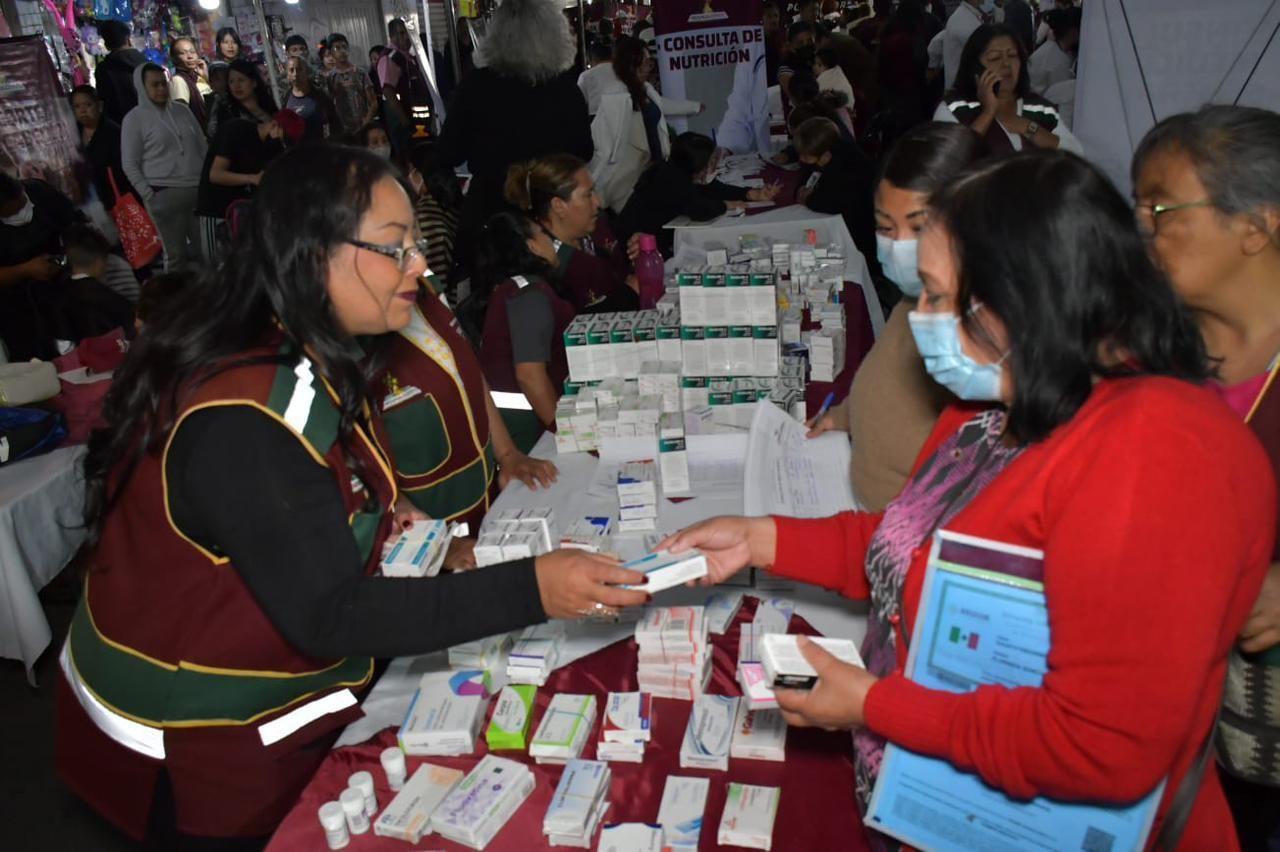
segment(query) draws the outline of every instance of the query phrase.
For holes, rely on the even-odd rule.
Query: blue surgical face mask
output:
[[[918,297],[924,286],[918,274],[918,240],[893,240],[883,235],[877,234],[877,257],[884,275],[897,286],[905,295],[913,298]]]
[[[980,7],[983,14],[989,17],[993,15],[996,9],[996,5],[995,0],[983,0],[981,7]]]
[[[950,390],[961,399],[972,401],[999,401],[1002,397],[1001,391],[1003,370],[1001,366],[1008,353],[992,364],[980,364],[963,351],[959,335],[960,318],[953,313],[924,313],[913,311],[908,314],[909,324],[918,349],[923,358],[926,369],[933,379]]]

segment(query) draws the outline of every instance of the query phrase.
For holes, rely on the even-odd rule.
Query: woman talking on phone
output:
[[[953,88],[939,104],[933,117],[934,121],[951,121],[967,125],[985,140],[990,155],[999,156],[1030,148],[1053,149],[1057,148],[1079,154],[1083,151],[1079,141],[1060,119],[1056,106],[1031,91],[1025,72],[1027,57],[1020,40],[1012,30],[1002,25],[982,25],[972,33],[963,50]]]
[[[299,148],[276,162],[263,179],[247,225],[224,263],[187,298],[164,306],[131,350],[106,401],[107,428],[95,434],[86,459],[87,521],[93,537],[84,592],[60,657],[56,757],[60,777],[101,814],[137,840],[151,834],[156,848],[187,848],[185,838],[257,838],[271,833],[314,772],[340,729],[360,714],[357,695],[372,679],[373,658],[421,653],[555,618],[602,614],[645,601],[645,594],[608,585],[644,581],[609,558],[572,551],[427,580],[373,576],[394,517],[414,514],[400,498],[372,398],[376,359],[366,358],[355,340],[397,332],[409,323],[426,263],[415,240],[413,207],[391,164],[366,151],[320,144]]]

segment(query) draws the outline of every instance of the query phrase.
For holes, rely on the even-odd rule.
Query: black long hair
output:
[[[215,36],[214,45],[214,58],[218,60],[229,61],[224,58],[221,49],[221,44],[225,37],[229,35],[237,46],[237,54],[236,59],[244,59],[246,56],[243,44],[235,28],[231,27],[223,27],[218,30]]]
[[[519,275],[541,277],[554,288],[558,287],[556,271],[551,264],[529,250],[527,241],[533,238],[541,226],[528,215],[521,212],[501,211],[489,219],[480,235],[476,274],[481,289],[488,294],[503,280]]]
[[[86,524],[93,540],[143,454],[157,452],[171,431],[186,395],[223,370],[250,362],[240,355],[270,341],[277,327],[287,348],[284,354],[260,361],[293,363],[304,350],[312,354],[318,373],[333,387],[340,411],[339,440],[344,447],[361,415],[377,359],[357,360],[352,339],[336,321],[326,287],[329,256],[339,246],[356,235],[361,218],[370,206],[374,185],[386,178],[399,179],[392,165],[361,149],[319,143],[294,149],[273,163],[255,194],[247,225],[239,230],[225,263],[159,306],[116,374],[103,406],[107,426],[91,435],[85,466],[87,485]]]
[[[639,79],[639,70],[647,54],[647,47],[643,41],[633,36],[621,36],[614,45],[612,61],[612,68],[618,80],[622,82],[629,92],[632,102],[633,110],[639,110],[648,97],[644,82]]]
[[[230,63],[228,73],[235,72],[250,79],[253,83],[255,98],[260,109],[269,116],[274,116],[278,109],[273,95],[268,84],[259,71],[259,66],[250,60],[243,58],[238,58]],[[232,111],[243,111],[243,107],[228,90],[226,101]]]
[[[1211,371],[1199,330],[1164,276],[1154,267],[1129,205],[1106,176],[1086,161],[1068,152],[1033,150],[983,164],[942,189],[931,198],[931,223],[942,225],[951,237],[960,270],[956,309],[969,336],[995,349],[993,342],[975,320],[971,308],[978,303],[1001,320],[1009,335],[1009,359],[1016,389],[1009,413],[1009,431],[1021,442],[1036,442],[1070,419],[1089,397],[1095,377],[1159,375],[1198,381],[1208,377]]]
[[[978,101],[977,81],[983,72],[981,57],[993,40],[1000,37],[1008,37],[1015,46],[1019,56],[1020,64],[1018,79],[1015,85],[1015,92],[1018,98],[1027,99],[1031,94],[1028,71],[1028,55],[1020,37],[1010,28],[1001,24],[984,24],[975,29],[963,48],[952,89],[947,95],[947,100],[959,99],[969,101]]]
[[[953,122],[929,122],[913,128],[896,140],[882,162],[877,182],[883,179],[899,189],[928,194],[935,193],[967,168],[987,154],[985,141],[967,127]]]

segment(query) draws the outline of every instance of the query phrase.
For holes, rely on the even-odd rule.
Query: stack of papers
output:
[[[651,608],[637,625],[635,635],[639,647],[638,660],[638,677],[640,689],[657,697],[693,700],[705,690],[711,671],[711,661],[703,607],[683,607]]]
[[[619,505],[619,519],[618,528],[619,532],[652,531],[656,528],[657,508],[657,490],[658,472],[655,463],[651,460],[625,462],[619,469],[616,482]]]
[[[620,823],[622,824],[607,825],[602,829],[597,852],[663,852],[663,831],[658,827],[643,823]]]
[[[662,828],[664,848],[675,850],[696,850],[698,847],[710,781],[704,778],[668,776],[660,806],[658,820]]]
[[[419,767],[373,824],[375,834],[414,843],[418,842],[424,834],[430,833],[430,822],[432,814],[463,777],[464,773],[460,770],[424,763]]]
[[[543,831],[551,845],[564,845],[588,848],[610,804],[608,794],[611,781],[611,771],[607,763],[574,759],[568,762],[544,818]]]
[[[383,575],[387,577],[434,577],[440,570],[452,536],[444,520],[422,520],[413,522],[411,527],[398,537],[384,556],[381,565]]]
[[[522,763],[486,754],[477,765],[443,800],[432,815],[431,828],[444,837],[477,850],[484,849],[534,789],[535,781],[532,771]]]
[[[611,691],[604,711],[600,740],[597,744],[597,757],[602,760],[642,763],[646,744],[651,739],[653,704],[651,695],[639,692],[616,693]]]
[[[449,648],[447,654],[449,666],[454,669],[479,669],[490,670],[506,664],[506,657],[512,645],[511,634],[503,633],[498,635],[459,644]]]
[[[779,709],[752,709],[748,701],[740,701],[729,755],[734,758],[764,760],[780,762],[785,760],[785,747],[787,726]]]
[[[677,555],[665,550],[658,550],[622,564],[623,568],[645,574],[646,582],[642,585],[622,585],[627,589],[639,589],[653,594],[705,576],[708,572],[707,560],[704,554],[696,549],[689,549]]]
[[[548,676],[556,667],[564,637],[564,626],[562,622],[550,622],[526,628],[515,642],[508,656],[507,675],[511,683],[544,685]]]
[[[717,838],[719,844],[767,850],[771,848],[773,828],[780,796],[780,788],[755,786],[734,782],[730,783]]]
[[[739,697],[712,695],[703,695],[694,704],[682,744],[679,761],[682,768],[696,768],[726,771],[738,713]]]
[[[398,740],[402,749],[409,755],[455,755],[472,753],[475,749],[475,741],[484,720],[489,696],[486,673],[477,669],[453,672],[431,672],[424,674],[399,731]]]
[[[595,724],[597,710],[595,695],[556,694],[552,699],[540,722],[529,748],[529,753],[539,763],[564,764],[579,757]]]
[[[490,750],[524,750],[527,746],[527,740],[532,718],[537,689],[533,684],[511,684],[503,687],[498,696],[486,735],[486,741]]]

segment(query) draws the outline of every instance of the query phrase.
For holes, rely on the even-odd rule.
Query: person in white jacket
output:
[[[200,241],[195,212],[199,182],[207,149],[207,141],[196,119],[187,106],[179,102],[171,102],[167,75],[163,68],[153,63],[146,63],[135,68],[133,77],[139,103],[125,115],[121,133],[122,169],[142,199],[159,233],[164,249],[166,270],[173,270],[199,260]]]
[[[670,150],[670,135],[665,116],[694,115],[704,107],[698,102],[663,98],[651,84],[642,82],[647,75],[646,64],[652,61],[643,42],[634,37],[621,37],[615,47],[613,63],[614,79],[602,87],[599,108],[592,123],[594,153],[589,169],[603,206],[617,212],[623,209],[642,173],[652,161],[666,159]]]

